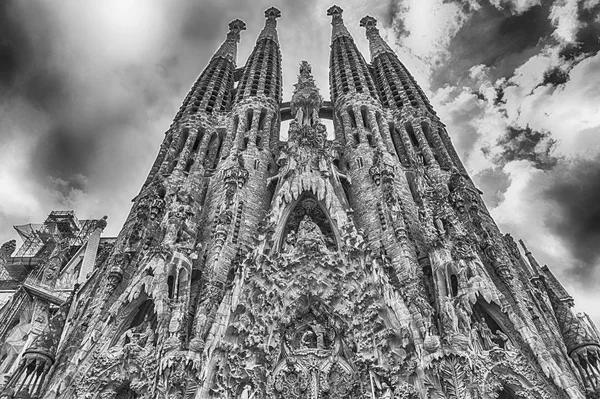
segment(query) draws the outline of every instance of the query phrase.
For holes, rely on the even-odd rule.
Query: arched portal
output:
[[[285,240],[288,235],[297,233],[303,219],[307,216],[318,226],[325,239],[325,244],[329,250],[334,251],[338,250],[338,237],[332,225],[329,215],[322,207],[315,195],[311,192],[306,191],[299,196],[298,200],[290,205],[290,211],[286,216],[284,213],[285,222],[282,237],[279,242],[279,249],[281,249]]]

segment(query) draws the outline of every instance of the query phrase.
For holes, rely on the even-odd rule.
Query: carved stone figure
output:
[[[471,327],[471,319],[472,311],[468,299],[467,295],[462,295],[455,300],[456,305],[455,306],[458,325],[458,329],[465,334],[468,335]]]
[[[282,248],[284,253],[289,253],[293,251],[295,247],[297,239],[296,237],[296,233],[294,230],[290,230],[286,236],[284,241],[283,248]]]
[[[306,215],[299,224],[296,243],[308,251],[326,251],[326,243],[325,238],[318,225],[314,222],[310,216]]]
[[[475,322],[475,326],[477,327],[478,333],[480,339],[481,345],[484,350],[489,350],[496,346],[497,346],[493,340],[495,336],[490,329],[487,324],[487,323],[483,317],[480,322]]]

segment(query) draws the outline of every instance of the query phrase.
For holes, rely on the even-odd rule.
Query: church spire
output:
[[[254,49],[246,63],[243,74],[238,87],[236,100],[238,103],[244,98],[260,96],[265,96],[272,99],[277,103],[281,102],[281,84],[282,80],[281,65],[281,57],[276,26],[278,22],[275,20],[281,16],[281,12],[276,7],[271,7],[265,11],[265,15],[266,19],[265,26],[258,37]]]
[[[281,13],[280,10],[274,7],[271,7],[265,11],[265,18],[266,16],[265,26],[259,35],[258,41],[268,38],[274,40],[278,45],[277,22],[277,18],[281,17]]]
[[[302,61],[298,77],[298,81],[294,86],[294,91],[291,102],[291,111],[297,123],[302,126],[313,126],[320,122],[318,114],[323,101],[315,82],[314,78],[311,72],[311,65],[306,61]]]
[[[332,31],[330,61],[330,79],[331,95],[332,101],[337,102],[339,97],[343,97],[347,99],[359,93],[364,93],[373,98],[378,99],[374,83],[367,64],[364,58],[357,47],[352,37],[346,28],[343,21],[342,16],[343,11],[341,7],[335,5],[328,9],[327,14],[332,17]],[[347,93],[351,94],[348,96],[342,96]]]
[[[353,40],[345,25],[342,17],[343,9],[335,4],[327,10],[327,15],[332,17],[331,23],[333,28],[332,29],[332,42],[336,40],[338,37],[343,36],[347,37]]]
[[[220,58],[228,58],[235,66],[237,54],[237,46],[240,40],[240,33],[242,30],[246,30],[246,25],[243,21],[239,19],[235,19],[229,23],[229,31],[225,41],[213,56],[213,59]]]
[[[207,66],[202,72],[188,93],[179,111],[174,120],[175,123],[181,120],[186,114],[190,116],[202,111],[210,114],[214,111],[227,111],[230,106],[231,92],[234,82],[234,75],[237,53],[237,45],[240,39],[240,32],[246,29],[246,25],[243,21],[236,19],[229,23],[229,31],[225,40],[213,56]]]
[[[522,247],[529,262],[533,270],[535,275],[540,275],[543,273],[541,267],[537,261],[522,239],[520,239],[519,242]]]
[[[364,16],[360,21],[360,26],[366,28],[366,35],[369,41],[370,46],[371,60],[375,59],[379,54],[386,53],[394,54],[393,50],[390,47],[383,39],[380,35],[379,30],[376,26],[377,25],[377,21],[374,17],[370,16]]]

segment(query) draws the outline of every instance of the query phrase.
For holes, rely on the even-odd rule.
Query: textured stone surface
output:
[[[63,303],[57,315],[48,323],[48,300],[16,293],[9,308],[9,326],[0,321],[0,334],[14,333],[19,310],[32,309],[42,316],[33,330],[39,338],[18,347],[24,361],[14,359],[2,395],[12,398],[20,389],[47,398],[496,398],[596,398],[600,349],[598,331],[585,316],[573,314],[571,298],[547,268],[541,268],[527,249],[524,258],[511,236],[500,233],[456,153],[449,136],[418,84],[378,33],[374,17],[362,18],[371,47],[371,64],[366,64],[342,18],[343,9],[334,5],[327,11],[332,19],[330,86],[336,140],[330,141],[319,116],[324,103],[307,62],[302,62],[289,107],[291,118],[287,142],[279,142],[282,97],[281,57],[277,35],[278,9],[267,9],[265,25],[244,67],[236,70],[236,47],[245,23],[233,20],[227,38],[189,92],[164,139],[155,162],[109,255],[100,250],[92,272],[90,254],[98,243],[101,220],[89,240],[83,276],[69,280],[59,272],[71,254],[61,244],[49,251],[37,273],[51,288],[78,281],[82,284],[76,296]],[[9,262],[15,246],[9,242],[0,249],[0,264]]]

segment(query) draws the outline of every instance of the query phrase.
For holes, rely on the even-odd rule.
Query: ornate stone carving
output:
[[[347,398],[351,396],[355,388],[354,383],[355,379],[353,366],[343,357],[341,338],[333,327],[309,314],[288,327],[284,333],[281,360],[274,370],[267,391],[270,398],[306,398],[317,399],[326,395],[331,398]]]

